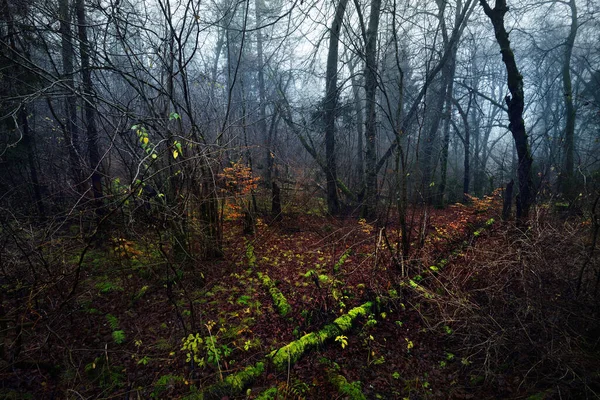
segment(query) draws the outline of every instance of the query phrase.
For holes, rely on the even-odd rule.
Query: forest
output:
[[[587,0],[0,0],[0,399],[530,399],[600,399],[600,173],[600,2]]]

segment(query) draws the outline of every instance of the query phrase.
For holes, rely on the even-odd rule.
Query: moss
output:
[[[270,388],[260,393],[256,398],[256,400],[273,400],[277,398],[278,390],[277,388]]]
[[[372,302],[368,302],[351,310],[346,314],[338,318],[331,324],[327,325],[317,332],[313,332],[303,336],[299,339],[288,344],[273,352],[269,355],[275,367],[279,370],[285,370],[289,364],[294,364],[309,350],[317,347],[323,343],[334,338],[347,330],[351,329],[353,322],[357,317],[367,315],[370,311],[372,306]]]
[[[262,282],[264,286],[268,288],[270,294],[277,310],[280,315],[285,316],[291,311],[291,307],[287,301],[284,295],[276,288],[274,283],[268,275],[259,272],[258,275]]]
[[[291,311],[291,307],[282,293],[275,287],[271,287],[269,290],[274,303],[280,315],[285,316]]]
[[[208,388],[205,394],[210,398],[220,398],[227,395],[234,395],[242,393],[245,388],[253,381],[264,372],[265,367],[263,362],[258,362],[253,366],[249,366],[239,372],[229,375],[221,382]]]
[[[494,218],[491,218],[485,222],[484,226],[480,228],[473,233],[474,237],[476,237],[480,236],[483,232],[484,231],[495,223],[495,222]]]
[[[347,314],[337,318],[334,322],[334,324],[340,328],[343,331],[349,330],[352,326],[352,317],[351,317]]]
[[[349,382],[344,376],[336,374],[330,377],[330,381],[338,390],[341,395],[346,396],[351,400],[367,400],[361,389],[361,381]]]

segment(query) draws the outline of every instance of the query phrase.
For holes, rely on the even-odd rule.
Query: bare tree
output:
[[[366,33],[365,56],[365,94],[366,108],[365,131],[365,154],[366,176],[365,197],[363,205],[362,214],[365,218],[374,218],[377,207],[377,164],[376,141],[377,136],[376,101],[377,79],[377,40],[381,8],[381,0],[372,0],[368,27]]]
[[[523,78],[516,63],[515,57],[510,44],[509,35],[504,24],[504,18],[509,9],[505,0],[496,0],[495,7],[491,8],[486,0],[479,0],[485,12],[492,23],[496,39],[498,43],[507,72],[507,83],[511,95],[504,98],[508,108],[509,127],[515,143],[518,157],[518,167],[519,191],[517,205],[517,218],[524,223],[528,220],[530,208],[534,199],[532,176],[531,170],[533,161],[529,147],[528,138],[523,117],[524,101]]]
[[[89,156],[90,170],[91,168],[90,178],[97,214],[103,214],[102,200],[103,194],[101,168],[101,159],[98,141],[98,132],[96,118],[96,110],[94,86],[92,82],[92,69],[90,52],[92,48],[88,36],[88,28],[84,0],[75,0],[76,13],[78,24],[78,34],[80,50],[82,85],[84,93],[83,102],[83,106],[85,118],[85,125],[87,133],[87,141]]]
[[[335,123],[339,93],[337,85],[339,37],[348,0],[339,0],[331,26],[329,36],[329,47],[327,59],[326,76],[326,92],[324,102],[325,139],[326,155],[326,162],[327,198],[328,210],[330,214],[334,215],[339,212],[339,202],[337,194],[337,173],[335,143]]]
[[[565,111],[565,136],[564,149],[565,153],[564,162],[564,170],[562,176],[562,191],[566,198],[573,201],[574,191],[573,173],[574,171],[574,148],[575,126],[576,113],[573,101],[573,93],[571,75],[571,59],[578,28],[577,6],[575,0],[569,0],[568,4],[571,14],[571,22],[569,34],[565,42],[564,58],[562,68],[562,76],[564,93]]]

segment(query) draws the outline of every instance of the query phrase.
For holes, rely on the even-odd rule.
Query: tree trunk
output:
[[[328,210],[330,214],[334,215],[339,213],[339,202],[337,194],[337,178],[335,146],[335,116],[337,107],[338,93],[337,81],[338,59],[339,38],[346,7],[348,0],[339,0],[336,10],[335,16],[330,29],[329,46],[326,71],[326,92],[324,102],[325,139],[326,157],[327,198]]]
[[[371,219],[375,217],[377,206],[377,165],[376,142],[376,100],[377,78],[377,62],[376,58],[378,29],[380,16],[381,0],[371,0],[370,18],[367,31],[365,51],[365,81],[366,113],[365,129],[366,147],[365,159],[366,173],[366,190],[362,213],[363,217]]]
[[[63,67],[63,73],[65,84],[68,87],[64,106],[65,112],[64,136],[67,144],[71,171],[71,177],[75,185],[76,191],[83,195],[84,190],[82,186],[83,180],[78,155],[80,151],[79,140],[79,133],[76,121],[77,117],[74,76],[73,75],[74,67],[73,63],[74,57],[74,50],[72,40],[71,19],[69,7],[69,0],[60,0],[59,4],[61,48]]]
[[[259,118],[257,124],[259,132],[259,137],[263,138],[265,163],[266,167],[265,171],[264,182],[265,188],[271,186],[273,161],[272,163],[270,136],[267,130],[266,113],[266,95],[264,73],[263,37],[261,29],[262,19],[262,14],[264,7],[264,0],[255,0],[255,10],[256,38],[256,42],[257,60],[258,64],[257,69],[259,100]]]
[[[281,220],[281,215],[282,211],[281,206],[281,191],[279,187],[274,180],[272,183],[272,196],[271,213],[275,221]]]
[[[506,221],[510,218],[512,202],[513,192],[514,181],[512,179],[507,185],[505,191],[504,189],[503,198],[503,202],[502,219]]]
[[[81,68],[84,106],[85,124],[87,131],[87,140],[90,168],[92,169],[91,176],[91,185],[95,201],[96,213],[100,216],[103,212],[103,206],[102,202],[103,192],[101,181],[101,161],[98,142],[98,135],[96,123],[96,114],[94,89],[91,76],[90,53],[91,46],[88,39],[85,7],[84,0],[76,0],[76,9],[78,24],[78,34],[80,47]]]
[[[441,208],[445,206],[445,200],[447,180],[448,158],[450,138],[450,129],[452,114],[452,105],[454,82],[454,78],[456,70],[456,56],[458,47],[455,42],[450,49],[450,54],[447,61],[442,70],[442,77],[446,76],[443,80],[447,86],[445,89],[445,103],[443,133],[441,152],[441,161],[440,159],[441,169],[440,184],[438,185],[437,206]],[[462,12],[462,1],[458,0],[456,5],[455,26],[460,25],[460,15]],[[442,15],[438,18],[443,29],[445,45],[448,45],[449,39],[446,30],[446,26]],[[438,0],[438,7],[442,9],[444,3]]]
[[[355,112],[356,118],[357,149],[356,154],[357,155],[356,168],[357,179],[356,184],[357,190],[360,194],[364,189],[364,173],[365,175],[364,166],[364,150],[363,137],[364,133],[363,128],[364,128],[363,109],[360,94],[360,81],[356,76],[354,70],[354,64],[350,61],[348,65],[350,69]]]
[[[434,170],[437,162],[436,145],[438,142],[438,130],[443,116],[445,97],[445,92],[447,85],[444,79],[445,77],[443,73],[441,77],[435,81],[438,81],[430,86],[430,91],[427,96],[428,100],[426,103],[432,103],[432,107],[428,107],[425,118],[426,121],[425,126],[425,139],[423,143],[423,153],[421,165],[422,176],[421,181],[425,195],[425,202],[430,205],[433,200],[433,195]]]
[[[24,104],[19,111],[19,116],[23,138],[23,143],[26,149],[30,175],[37,212],[39,217],[43,219],[45,216],[45,207],[42,198],[38,172],[38,169],[36,163],[34,140],[31,134],[29,126],[27,107]]]
[[[448,83],[446,91],[446,103],[445,118],[443,130],[443,137],[441,155],[441,172],[440,183],[438,186],[438,193],[437,206],[441,208],[445,205],[446,188],[447,182],[447,171],[450,137],[450,129],[452,114],[453,78]],[[451,60],[452,77],[454,76],[455,66],[454,59]]]
[[[578,28],[577,10],[575,0],[571,0],[568,2],[571,12],[571,21],[570,32],[565,43],[565,51],[562,69],[562,75],[566,116],[564,141],[565,160],[564,169],[561,177],[562,181],[561,190],[565,198],[569,200],[573,200],[575,196],[574,184],[573,180],[574,160],[574,144],[575,124],[576,114],[573,102],[573,95],[570,68],[571,57]]]
[[[502,56],[507,72],[507,82],[510,94],[504,98],[508,107],[509,127],[515,143],[518,159],[518,169],[519,191],[517,213],[517,218],[522,222],[527,222],[529,215],[529,210],[534,199],[533,187],[531,171],[532,167],[532,158],[529,147],[527,135],[523,118],[524,104],[523,78],[519,71],[514,54],[510,46],[509,35],[504,25],[504,17],[508,10],[505,0],[496,0],[495,6],[492,10],[486,0],[480,0],[481,5],[493,24],[495,36],[500,48]]]

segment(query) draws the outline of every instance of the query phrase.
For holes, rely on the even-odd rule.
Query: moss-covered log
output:
[[[372,302],[368,302],[351,310],[346,314],[334,320],[332,324],[327,325],[317,332],[313,332],[303,336],[299,339],[288,344],[268,355],[277,370],[285,370],[287,366],[295,363],[308,351],[319,346],[325,342],[334,338],[342,333],[351,329],[354,321],[357,317],[367,315],[371,310],[372,306]]]
[[[268,275],[259,272],[258,275],[262,282],[264,286],[268,289],[277,310],[280,315],[285,316],[291,311],[291,307],[284,296],[279,289],[276,288],[275,284]]]
[[[327,325],[319,331],[308,334],[297,340],[290,343],[271,353],[267,356],[278,370],[285,370],[289,364],[293,364],[302,357],[304,353],[345,332],[352,328],[353,323],[356,318],[360,316],[364,316],[370,312],[373,304],[372,302],[368,302],[351,310],[346,314],[337,318],[332,323]],[[204,391],[203,397],[207,399],[220,398],[224,396],[240,394],[246,388],[259,376],[265,371],[265,362],[258,362],[253,366],[249,366],[239,372],[227,376],[223,381],[211,386]]]
[[[361,381],[349,382],[343,375],[335,374],[328,379],[337,389],[340,394],[351,400],[367,400],[361,389]]]
[[[273,400],[277,399],[278,391],[278,389],[274,387],[275,388],[270,388],[260,393],[256,398],[256,400]]]
[[[241,394],[245,388],[249,385],[259,376],[265,371],[265,365],[263,362],[259,362],[254,365],[246,367],[244,370],[227,376],[224,380],[208,388],[204,393],[204,397],[207,399],[218,398],[222,398],[223,396]]]

